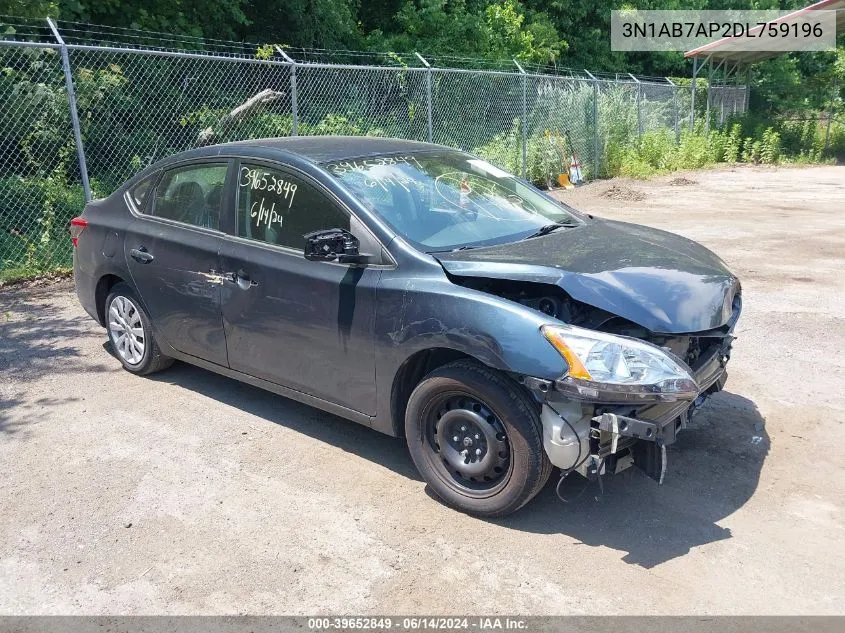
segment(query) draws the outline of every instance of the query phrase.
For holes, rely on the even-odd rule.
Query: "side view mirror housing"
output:
[[[347,230],[338,228],[315,231],[304,235],[306,241],[304,255],[307,260],[314,261],[336,261],[340,263],[365,264],[369,261],[370,255],[359,253],[359,240]]]

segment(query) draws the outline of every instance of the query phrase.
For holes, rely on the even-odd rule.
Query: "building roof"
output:
[[[723,38],[684,53],[686,58],[711,59],[715,62],[725,61],[731,63],[749,64],[775,57],[788,51],[790,43],[789,38],[757,38],[744,36]],[[821,0],[821,1],[785,15],[778,19],[777,23],[788,23],[809,12],[821,10],[836,10],[837,33],[845,27],[845,0]],[[782,46],[783,50],[774,50],[778,45]],[[741,43],[742,50],[736,50]],[[751,31],[759,31],[759,27]]]

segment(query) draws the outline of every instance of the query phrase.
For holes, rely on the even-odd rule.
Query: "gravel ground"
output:
[[[520,514],[486,522],[456,513],[429,497],[401,442],[285,399],[184,364],[147,379],[125,373],[105,349],[106,334],[79,307],[70,283],[0,289],[0,614],[184,614],[445,613],[592,614],[845,614],[845,570],[841,561],[845,501],[842,457],[845,372],[845,166],[802,169],[741,168],[687,173],[643,183],[620,180],[595,183],[561,196],[594,214],[666,228],[698,240],[719,253],[742,279],[745,303],[726,391],[713,398],[669,452],[669,475],[661,488],[633,468],[607,482],[602,498],[590,492],[569,506],[558,501],[551,484]],[[568,495],[579,492],[575,478],[564,486]]]

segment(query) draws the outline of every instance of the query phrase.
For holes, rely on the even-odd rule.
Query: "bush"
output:
[[[514,119],[511,129],[506,133],[497,135],[488,143],[475,149],[474,153],[491,163],[513,174],[521,174],[522,164],[522,138],[521,123],[519,119]]]
[[[72,259],[71,246],[67,230],[71,219],[82,212],[85,202],[83,190],[81,184],[67,185],[62,178],[50,177],[9,177],[0,179],[0,269],[17,269],[17,275],[37,273],[70,266]],[[91,184],[95,190],[100,189],[101,184],[95,181]]]
[[[742,129],[740,124],[734,123],[730,128],[730,130],[725,141],[724,152],[723,158],[726,163],[736,163],[739,159],[742,141],[741,138]]]
[[[608,150],[604,156],[604,173],[609,176],[621,175],[637,178],[646,178],[656,174],[679,170],[694,169],[720,163],[778,164],[784,162],[816,163],[823,160],[824,136],[825,129],[817,123],[809,125],[805,122],[763,126],[758,120],[746,119],[732,122],[726,128],[713,130],[706,134],[700,126],[694,131],[684,130],[676,144],[673,132],[665,129],[644,133],[641,138],[607,145]],[[832,126],[829,155],[835,156],[845,153],[845,126]]]
[[[763,136],[760,142],[760,154],[759,158],[762,163],[769,164],[773,164],[777,162],[780,156],[780,134],[770,127],[764,131]]]

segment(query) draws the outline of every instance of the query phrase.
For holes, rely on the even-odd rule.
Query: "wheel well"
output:
[[[105,326],[105,302],[112,287],[119,283],[125,281],[117,275],[107,274],[100,278],[95,289],[95,300],[98,319],[101,326]]]
[[[394,378],[391,397],[391,409],[394,434],[398,437],[404,436],[404,420],[407,405],[410,395],[425,375],[437,368],[460,359],[474,359],[468,355],[452,349],[444,348],[431,348],[416,353],[405,361]]]

